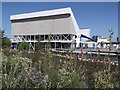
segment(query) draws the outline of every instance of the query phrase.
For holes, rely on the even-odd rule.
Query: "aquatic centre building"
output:
[[[38,42],[39,35],[41,38],[41,42],[47,43],[49,35],[51,35],[51,39],[50,41],[53,49],[54,48],[70,48],[73,42],[75,42],[76,43],[74,47],[79,47],[79,43],[81,42],[81,35],[86,37],[89,38],[90,38],[90,29],[80,29],[77,23],[73,13],[71,9],[72,8],[64,8],[60,9],[50,10],[37,12],[21,14],[13,15],[10,16],[12,31],[12,36],[15,36],[11,39],[12,45],[19,44],[24,41],[29,43],[30,48],[31,50],[35,50],[35,43]]]

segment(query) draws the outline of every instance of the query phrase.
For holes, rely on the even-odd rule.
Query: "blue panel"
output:
[[[82,37],[80,37],[80,41],[85,41],[89,40],[89,39]]]

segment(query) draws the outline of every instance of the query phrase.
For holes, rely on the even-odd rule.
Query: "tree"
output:
[[[51,50],[51,42],[52,36],[51,32],[48,36],[48,49]]]
[[[7,37],[3,37],[5,38],[2,38],[2,47],[3,49],[7,48],[11,46],[11,42]]]
[[[0,28],[0,48],[4,48],[3,49],[7,48],[11,46],[11,40],[10,42],[9,38],[5,37],[4,32],[5,34],[4,30],[1,30]]]
[[[44,43],[40,41],[44,39],[39,35],[37,41],[38,41],[35,45],[35,49],[36,51],[41,50],[44,48]]]
[[[45,44],[45,50],[49,50],[47,51],[51,50],[51,44],[52,34],[50,33],[47,38],[48,42],[46,43]]]
[[[3,38],[4,36],[4,32],[5,34],[4,30],[1,30],[0,28],[0,38]]]
[[[29,49],[29,44],[26,42],[21,42],[19,46],[18,47],[19,50],[24,51],[28,51]]]
[[[0,48],[2,48],[2,37],[3,33],[2,35],[2,30],[0,28]]]

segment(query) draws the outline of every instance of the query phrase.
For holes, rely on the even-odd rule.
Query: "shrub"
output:
[[[43,55],[38,52],[34,53],[31,53],[23,52],[20,54],[15,54],[8,56],[2,55],[4,56],[3,59],[3,87],[11,88],[15,87],[19,88],[19,87],[46,88],[112,88],[117,87],[115,88],[120,88],[119,75],[119,67],[117,66],[112,65],[109,71],[106,67],[108,67],[108,64],[104,63],[96,62],[92,62],[89,60],[83,59],[79,60],[73,55],[71,55],[75,57],[71,59],[70,58],[66,58],[57,56],[53,56],[52,53],[47,52]]]
[[[11,46],[11,42],[7,37],[3,37],[2,40],[2,47],[3,49],[7,48]]]
[[[32,61],[30,59],[24,58],[17,56],[12,56],[6,57],[8,56],[3,55],[2,66],[3,67],[2,70],[2,84],[3,88],[21,88],[26,87],[28,82],[26,81],[28,81],[27,78],[28,73],[31,71],[31,65]]]
[[[26,42],[21,42],[19,46],[18,47],[19,50],[22,51],[28,51],[29,49],[29,44]]]

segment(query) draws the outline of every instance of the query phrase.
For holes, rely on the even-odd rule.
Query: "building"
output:
[[[35,43],[38,42],[38,36],[41,36],[41,42],[47,43],[48,41],[48,36],[51,35],[52,39],[50,40],[52,48],[70,48],[72,44],[73,41],[77,42],[75,43],[77,44],[73,47],[78,47],[80,42],[80,36],[83,34],[89,37],[90,37],[90,29],[84,29],[84,32],[83,29],[79,29],[78,25],[71,9],[72,8],[61,8],[63,9],[59,9],[44,11],[29,13],[15,15],[11,15],[10,18],[12,25],[12,36],[14,36],[11,40],[12,44],[14,45],[19,44],[23,41],[28,42],[30,46],[29,50],[35,50]]]

